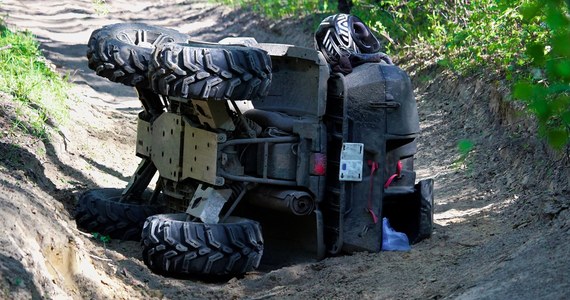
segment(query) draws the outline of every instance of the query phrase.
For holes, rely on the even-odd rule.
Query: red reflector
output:
[[[313,153],[311,156],[312,174],[315,175],[322,176],[326,174],[327,158],[325,154],[321,153]]]

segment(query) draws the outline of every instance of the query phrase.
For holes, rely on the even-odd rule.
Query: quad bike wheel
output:
[[[189,99],[212,100],[252,100],[260,98],[266,95],[272,78],[271,69],[271,61],[269,55],[263,50],[251,47],[200,43],[168,43],[156,47],[153,53],[150,68],[150,79],[153,90],[158,94]]]
[[[143,259],[146,265],[156,273],[173,276],[198,275],[218,276],[231,275],[241,275],[258,267],[263,253],[263,240],[259,223],[245,218],[230,217],[223,223],[209,224],[187,221],[187,214],[183,213],[157,215],[149,217],[145,223],[142,235]]]
[[[175,30],[137,23],[117,23],[119,24],[108,25],[96,30],[92,33],[88,43],[87,59],[89,60],[88,67],[96,71],[98,75],[107,78],[112,81],[124,84],[128,86],[135,86],[148,87],[148,66],[152,51],[155,47],[165,43],[174,42],[186,42],[190,37]]]
[[[160,206],[118,202],[121,196],[122,190],[118,189],[104,188],[106,189],[96,189],[90,190],[80,196],[77,205],[75,215],[76,222],[78,227],[83,230],[91,233],[96,232],[114,239],[140,241],[142,228],[147,217],[156,214],[162,213],[164,209]]]

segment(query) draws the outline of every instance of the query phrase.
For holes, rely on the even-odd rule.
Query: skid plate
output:
[[[163,113],[153,122],[151,131],[152,137],[151,158],[158,170],[161,176],[171,180],[178,181],[181,175],[180,172],[181,160],[182,158],[180,149],[182,141],[182,133],[184,129],[181,116],[171,113]]]
[[[192,127],[187,127],[184,133],[183,163],[182,168],[183,179],[187,178],[191,178],[214,185],[223,185],[224,181],[222,177],[216,176],[217,164],[219,134],[201,129]]]

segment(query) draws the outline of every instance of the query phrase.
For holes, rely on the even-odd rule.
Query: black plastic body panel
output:
[[[331,202],[322,204],[325,229],[325,242],[330,253],[361,251],[377,252],[381,250],[382,232],[381,218],[384,214],[385,185],[389,177],[396,173],[398,161],[403,161],[401,176],[394,178],[390,186],[396,187],[404,193],[391,198],[414,198],[415,173],[413,169],[413,156],[417,150],[415,139],[419,133],[419,121],[416,104],[410,80],[406,73],[396,66],[377,63],[369,63],[356,68],[346,76],[335,74],[329,81],[326,119],[329,135],[329,162],[326,199]],[[345,182],[337,180],[341,143],[364,143],[363,181],[357,182]],[[417,212],[407,212],[415,215]]]

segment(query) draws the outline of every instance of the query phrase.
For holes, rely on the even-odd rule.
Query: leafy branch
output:
[[[513,90],[514,97],[524,102],[527,106],[529,112],[536,117],[539,127],[539,134],[545,137],[552,147],[560,150],[570,145],[570,5],[569,1],[558,0],[538,1],[534,0],[526,3],[520,11],[525,23],[544,26],[548,31],[546,39],[538,41],[528,39],[526,52],[531,59],[534,70],[532,77],[526,80],[522,80],[516,83]]]

